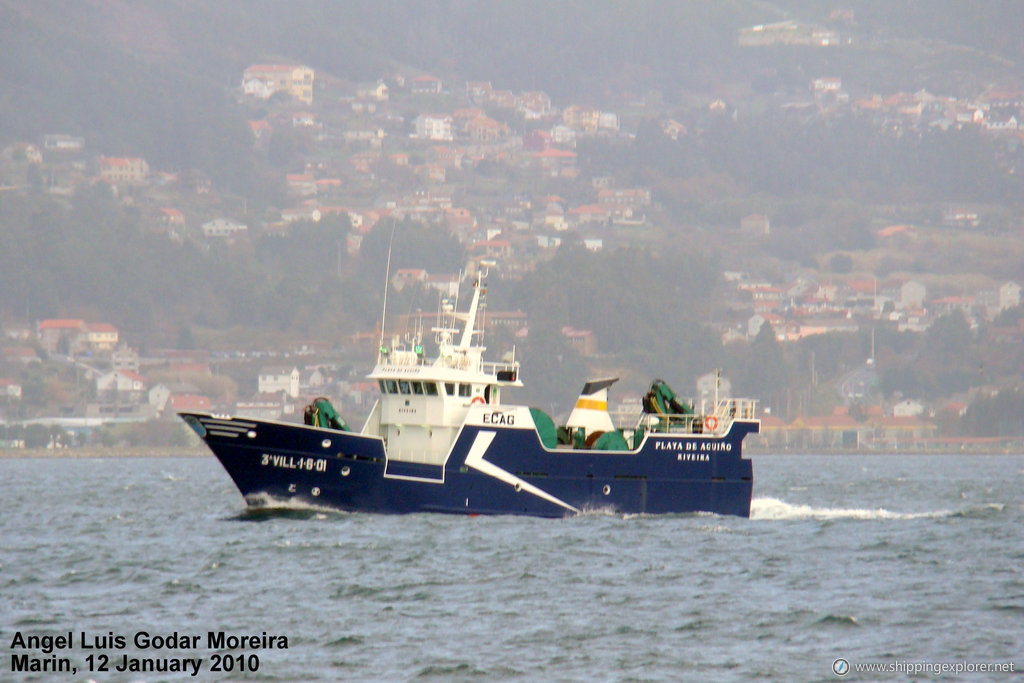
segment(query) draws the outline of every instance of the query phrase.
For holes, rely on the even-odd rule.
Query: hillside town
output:
[[[465,278],[482,258],[500,261],[502,278],[520,279],[570,237],[595,252],[650,239],[664,229],[666,211],[650,188],[611,175],[581,178],[576,145],[589,138],[631,139],[638,119],[654,119],[666,139],[678,141],[716,117],[742,116],[741,106],[720,97],[706,102],[690,121],[662,116],[639,95],[617,112],[578,102],[556,102],[542,91],[515,92],[485,81],[451,83],[429,73],[389,73],[372,82],[348,83],[305,64],[253,63],[241,73],[232,96],[251,114],[246,130],[253,148],[274,155],[275,139],[299,146],[301,162],[280,176],[286,204],[256,215],[199,171],[153,168],[146,159],[90,148],[85,139],[59,131],[4,148],[0,162],[1,193],[43,192],[66,197],[100,185],[137,211],[148,231],[174,241],[242,250],[255,234],[287,240],[294,225],[337,217],[351,226],[343,240],[347,254],[358,254],[365,236],[383,220],[403,220],[443,227],[466,248]],[[333,340],[298,340],[276,349],[140,350],[109,321],[80,319],[4,319],[0,414],[6,424],[56,426],[44,437],[51,446],[82,443],[103,424],[173,419],[179,410],[215,411],[272,419],[300,419],[303,405],[318,395],[332,395],[346,415],[366,415],[378,389],[354,368],[366,369],[377,343],[378,330],[346,330]],[[1024,344],[1024,321],[1007,328],[994,323],[1001,313],[1021,306],[1021,283],[1006,280],[955,293],[932,280],[836,268],[832,272],[781,278],[754,271],[722,271],[724,307],[708,320],[725,344],[755,339],[767,323],[782,345],[827,333],[855,333],[880,321],[900,331],[925,332],[937,318],[959,310],[972,327]],[[967,99],[926,92],[847,92],[839,75],[824,73],[808,82],[805,97],[779,105],[800,116],[827,117],[853,112],[888,133],[973,128],[1016,146],[1023,142],[1024,91],[993,88]],[[908,447],[939,439],[938,415],[967,409],[956,397],[936,406],[908,396],[899,402],[860,404],[875,382],[871,358],[864,358],[864,367],[848,374],[839,388],[846,406],[830,415],[765,415],[764,444],[779,447]],[[972,207],[950,204],[935,224],[879,223],[873,228],[875,243],[897,249],[923,241],[938,230],[985,233],[984,219]],[[66,363],[91,397],[86,403],[62,400],[59,388],[22,387],[11,370],[46,361]],[[828,49],[843,36],[789,22],[741,29],[739,45],[802,44]],[[459,275],[405,267],[391,274],[392,287],[419,286],[456,295]],[[752,212],[727,228],[732,242],[755,245],[773,234],[773,215]],[[561,333],[583,356],[599,362],[603,342],[591,332],[566,325]],[[487,323],[527,336],[531,324],[523,310],[491,312]],[[585,180],[589,194],[570,198],[556,193],[562,180]],[[502,187],[501,168],[531,177],[530,187]],[[705,377],[681,393],[700,395],[709,379]],[[634,398],[624,397],[621,414],[639,409]],[[7,447],[25,446],[23,435],[3,441]],[[345,359],[323,360],[343,347]],[[31,411],[23,404],[30,392],[36,394]]]

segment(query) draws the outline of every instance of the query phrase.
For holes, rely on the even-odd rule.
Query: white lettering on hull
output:
[[[327,468],[327,460],[322,458],[302,457],[291,456],[263,453],[261,457],[261,465],[285,469],[291,469],[321,472],[325,472]]]
[[[718,441],[664,440],[659,440],[654,442],[654,450],[660,450],[681,451],[701,453],[730,452],[734,449],[732,442]]]

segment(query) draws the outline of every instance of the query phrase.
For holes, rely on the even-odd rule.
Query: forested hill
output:
[[[485,79],[500,88],[544,90],[559,102],[574,99],[609,107],[621,98],[656,92],[670,104],[693,94],[738,87],[806,89],[808,80],[824,73],[841,73],[846,84],[869,83],[882,92],[925,86],[935,91],[962,94],[1011,73],[1024,58],[1018,27],[1024,24],[1024,4],[1010,0],[938,0],[926,3],[895,3],[882,0],[845,3],[851,13],[837,27],[860,47],[854,50],[810,51],[804,49],[774,54],[770,68],[762,51],[737,48],[736,33],[741,27],[788,18],[835,24],[832,7],[808,0],[705,2],[520,1],[495,3],[380,0],[280,2],[273,0],[221,0],[210,4],[185,0],[40,0],[0,0],[0,113],[0,142],[36,139],[46,131],[85,136],[91,149],[142,155],[161,168],[199,168],[235,191],[254,182],[246,162],[248,143],[229,95],[247,64],[278,58],[305,62],[322,73],[353,81],[372,80],[399,70],[422,70],[456,83]]]

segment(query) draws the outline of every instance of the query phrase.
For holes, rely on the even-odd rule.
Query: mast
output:
[[[384,344],[387,301],[390,279],[390,267],[392,252],[394,234],[398,223],[393,223],[389,243],[386,270],[386,274],[384,290],[382,317],[380,329],[379,349],[378,363],[381,354],[386,352]]]
[[[480,301],[481,293],[486,291],[481,283],[483,279],[489,275],[489,267],[495,265],[495,261],[480,261],[480,271],[476,279],[473,284],[474,291],[471,305],[466,317],[466,324],[458,348],[465,350],[469,349],[472,343],[472,337],[475,332],[476,322]]]
[[[473,284],[474,290],[472,302],[466,318],[466,324],[458,348],[466,350],[470,348],[475,327],[481,290],[479,278]]]
[[[715,372],[715,406],[712,410],[716,410],[718,405],[719,399],[719,392],[721,384],[721,369],[716,367]]]

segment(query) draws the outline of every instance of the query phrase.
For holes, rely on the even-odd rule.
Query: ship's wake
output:
[[[840,508],[822,507],[800,504],[792,504],[772,497],[756,498],[751,501],[750,518],[754,520],[793,520],[806,519],[829,520],[851,519],[858,520],[894,520],[937,519],[955,517],[979,517],[1001,512],[1005,506],[997,503],[990,503],[959,510],[941,510],[918,512],[897,512],[882,508]]]
[[[241,521],[263,521],[282,518],[297,519],[323,519],[329,516],[338,516],[350,514],[330,507],[313,504],[293,499],[278,498],[264,493],[246,495],[247,507],[232,518]]]

